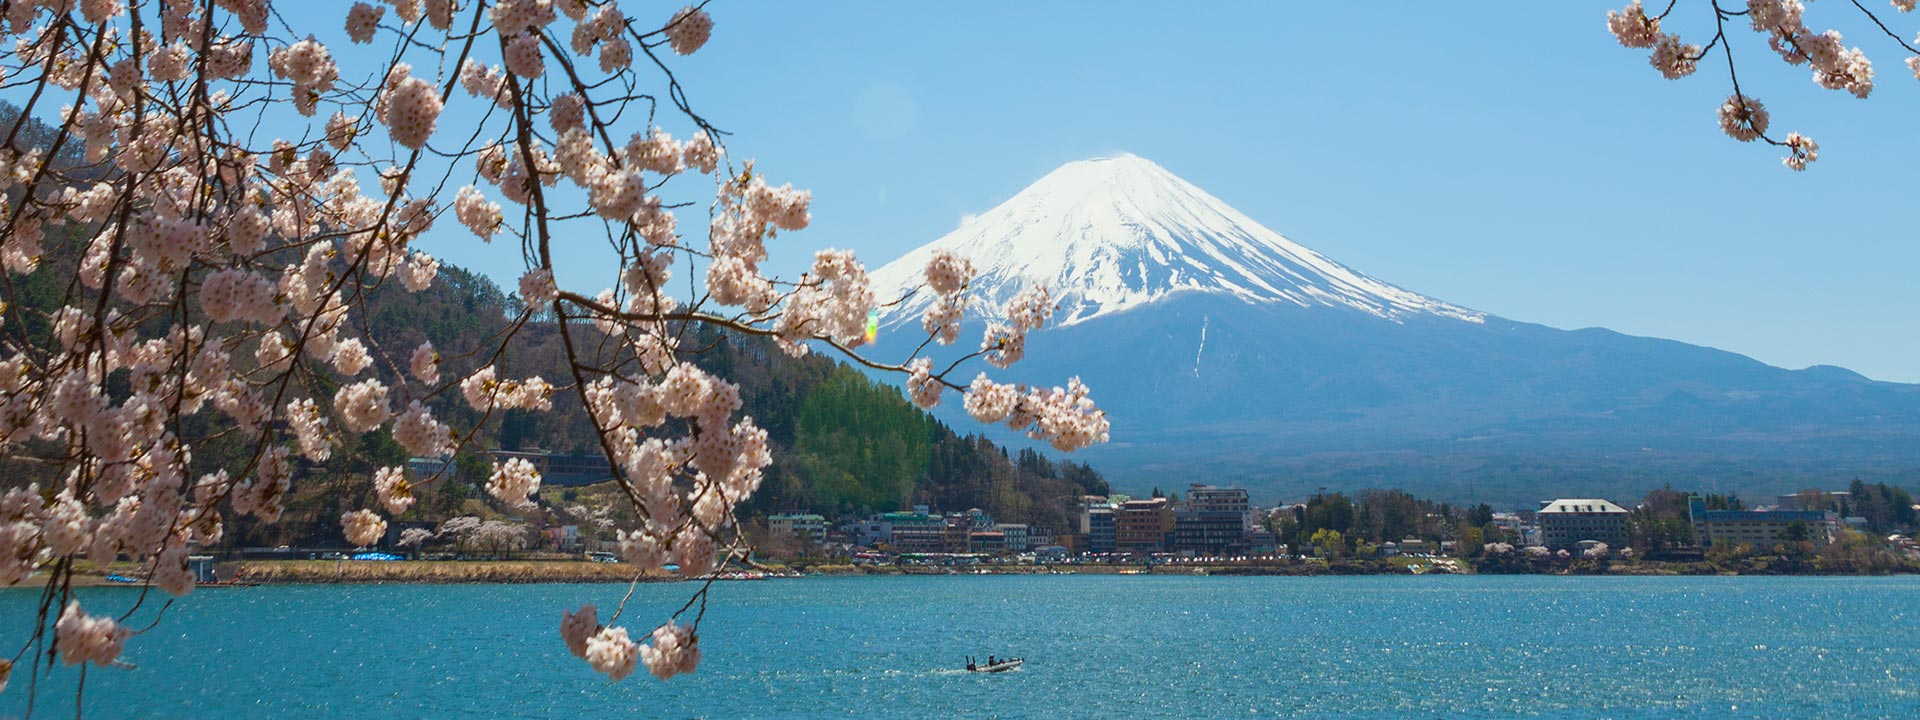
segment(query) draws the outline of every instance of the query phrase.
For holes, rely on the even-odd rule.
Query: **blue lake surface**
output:
[[[85,715],[103,718],[429,718],[578,717],[703,718],[1107,718],[1111,717],[1546,718],[1920,717],[1920,578],[1633,578],[1501,576],[1430,577],[1212,578],[1074,575],[815,578],[717,584],[701,635],[706,659],[696,674],[661,683],[643,673],[614,684],[566,653],[556,631],[561,611],[592,601],[610,613],[625,585],[293,586],[199,590],[175,605],[157,628],[131,640],[125,658],[139,667],[88,673]],[[637,635],[685,601],[691,584],[641,585],[628,611]],[[76,673],[64,668],[41,678],[34,717],[71,717]],[[0,640],[16,648],[30,625],[35,592],[0,592]],[[963,655],[1027,657],[1023,669],[998,676],[965,673]],[[127,607],[134,590],[86,589],[81,601],[96,612]],[[21,667],[0,699],[0,717],[24,712],[28,671]]]

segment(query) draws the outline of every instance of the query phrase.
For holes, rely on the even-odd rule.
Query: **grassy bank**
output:
[[[222,579],[259,583],[407,583],[430,584],[461,583],[551,583],[632,582],[636,572],[634,566],[621,563],[600,563],[577,561],[412,561],[396,562],[309,560],[249,560],[220,563],[216,568]],[[668,582],[678,578],[661,572],[646,579]]]

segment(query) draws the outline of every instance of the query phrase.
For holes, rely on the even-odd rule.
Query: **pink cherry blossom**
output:
[[[1697,60],[1702,51],[1700,46],[1682,43],[1676,35],[1663,35],[1656,41],[1650,60],[1652,65],[1669,79],[1677,79],[1692,74],[1697,68]]]
[[[494,463],[493,471],[486,485],[487,493],[510,505],[520,507],[531,507],[534,503],[528,498],[538,492],[541,480],[540,475],[531,463],[521,458],[512,458],[503,463]]]
[[[527,271],[519,281],[520,298],[529,308],[544,309],[551,305],[558,293],[550,269],[538,268]]]
[[[713,22],[710,16],[702,10],[690,6],[681,9],[670,19],[666,29],[671,44],[675,52],[682,55],[689,55],[697,51],[709,40],[713,27]]]
[[[587,655],[587,647],[588,639],[600,631],[601,627],[598,620],[596,606],[589,604],[581,607],[578,611],[564,613],[559,632],[570,652],[577,657],[585,659]]]
[[[85,663],[102,666],[111,665],[117,660],[131,631],[118,625],[112,618],[89,615],[83,611],[78,600],[72,600],[62,612],[56,624],[55,648],[60,654],[64,663],[70,665]]]
[[[407,511],[415,502],[415,498],[405,477],[406,469],[400,466],[391,466],[378,469],[373,476],[373,486],[380,501],[390,514],[397,516]]]
[[[334,410],[349,431],[357,433],[368,432],[384,422],[391,416],[387,389],[378,379],[368,379],[355,384],[343,386],[336,394],[334,400]]]
[[[1622,46],[1633,48],[1651,47],[1660,37],[1659,20],[1647,16],[1640,0],[1632,0],[1626,8],[1620,11],[1608,11],[1608,27]]]
[[[629,501],[623,524],[606,523],[623,559],[641,571],[710,575],[739,536],[734,513],[755,495],[774,460],[768,432],[746,413],[740,386],[695,362],[707,343],[687,341],[685,328],[705,324],[725,336],[770,336],[786,354],[829,351],[903,373],[914,403],[931,408],[950,386],[929,357],[869,357],[868,317],[883,303],[855,253],[805,244],[813,193],[725,153],[718,134],[660,62],[661,44],[684,56],[706,46],[715,24],[704,10],[686,6],[652,31],[630,22],[618,3],[581,0],[363,0],[332,5],[335,25],[288,29],[265,0],[133,4],[120,0],[17,2],[0,9],[0,70],[56,131],[0,151],[0,188],[10,200],[0,238],[0,268],[20,281],[0,287],[0,323],[31,316],[47,341],[0,340],[0,443],[45,474],[0,494],[0,586],[41,583],[32,640],[71,662],[113,667],[133,635],[116,620],[127,608],[92,616],[73,601],[74,560],[139,562],[154,588],[178,598],[195,589],[188,549],[218,545],[239,516],[251,533],[283,520],[296,487],[335,476],[325,463],[362,462],[362,435],[384,432],[411,457],[448,458],[482,450],[500,411],[543,413],[577,398]],[[371,315],[433,289],[444,271],[466,293],[473,278],[423,250],[446,213],[488,244],[446,245],[449,260],[489,268],[486,253],[520,259],[518,296],[530,310],[497,335],[441,337],[442,351],[411,325],[394,330]],[[967,412],[1065,450],[1104,440],[1109,427],[1080,382],[1049,388],[995,383],[983,373],[964,390]],[[642,664],[663,680],[698,667],[698,617],[669,619],[637,643],[586,605],[561,623],[567,650],[617,680]],[[401,464],[362,469],[341,492],[374,501],[337,517],[346,542],[371,547],[443,477],[413,478]],[[1817,71],[1816,82],[1864,94],[1872,68],[1833,35],[1806,32],[1797,20],[1767,31]],[[969,308],[970,261],[943,255],[929,263],[926,282],[938,301],[921,320],[934,341],[953,344]],[[1014,363],[1053,311],[1053,299],[1040,287],[1018,295],[987,338],[986,365]],[[521,512],[536,505],[542,477],[525,457],[495,463],[484,485],[492,499]],[[561,339],[562,385],[520,371],[533,338]],[[477,520],[443,527],[510,544],[524,541],[524,524]],[[621,262],[564,268],[566,247],[605,239]],[[393,29],[391,48],[337,54],[315,36],[330,27],[355,44],[372,44]],[[800,277],[780,277],[763,267],[776,250],[813,257]],[[52,306],[18,303],[15,287],[72,288]],[[608,288],[561,304],[556,273]],[[1818,145],[1794,134],[1789,163],[1813,161]],[[415,528],[400,544],[418,547],[431,532]]]
[[[409,366],[411,375],[421,382],[431,385],[439,383],[439,354],[433,350],[432,342],[422,342],[414,351],[411,356]]]
[[[1789,134],[1782,144],[1788,148],[1791,153],[1782,160],[1786,166],[1796,171],[1805,171],[1807,164],[1817,160],[1819,147],[1817,142],[1797,132]]]
[[[666,680],[678,674],[693,672],[698,666],[701,656],[697,635],[692,627],[670,622],[655,629],[650,635],[650,643],[642,647],[641,656],[650,673],[660,680]]]
[[[436,88],[430,82],[404,74],[396,83],[390,78],[387,89],[382,94],[385,112],[380,113],[381,120],[389,129],[395,142],[410,149],[420,149],[434,130],[443,105]]]
[[[639,647],[629,639],[626,629],[619,627],[605,627],[586,639],[582,655],[594,669],[607,675],[613,680],[621,680],[632,674],[636,668],[639,655]]]
[[[931,360],[927,358],[920,358],[908,363],[909,376],[908,381],[909,394],[914,404],[924,409],[930,409],[938,404],[944,385],[938,380],[931,376]]]
[[[367,43],[371,41],[381,19],[385,11],[384,7],[371,6],[364,2],[356,2],[349,11],[346,23],[346,29],[351,40],[356,43]]]
[[[525,78],[538,78],[544,73],[545,65],[539,38],[534,35],[528,34],[516,37],[508,43],[504,57],[507,70],[517,76]]]
[[[361,509],[343,514],[340,519],[344,535],[349,544],[359,547],[368,547],[376,545],[386,531],[386,521],[370,510]]]
[[[1769,124],[1769,116],[1762,103],[1754,99],[1736,95],[1729,98],[1721,107],[1719,113],[1721,128],[1730,136],[1742,142],[1748,142],[1763,136]]]

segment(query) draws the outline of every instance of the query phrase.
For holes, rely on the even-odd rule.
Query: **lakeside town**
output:
[[[1487,507],[1433,506],[1419,518],[1373,518],[1374,507],[1412,498],[1393,492],[1363,492],[1359,504],[1341,494],[1321,494],[1308,501],[1265,508],[1253,506],[1245,489],[1192,484],[1184,494],[1136,498],[1118,495],[1082,497],[1072,527],[1050,528],[996,522],[978,509],[941,513],[924,506],[835,523],[816,513],[783,513],[766,518],[769,538],[793,540],[778,547],[797,559],[819,554],[846,556],[854,565],[1156,564],[1251,568],[1309,564],[1417,572],[1501,571],[1605,569],[1605,563],[1638,560],[1667,565],[1766,557],[1818,559],[1842,557],[1835,549],[1858,551],[1891,563],[1877,567],[1825,562],[1829,571],[1892,571],[1920,558],[1920,546],[1909,536],[1916,508],[1903,490],[1859,484],[1869,495],[1898,497],[1905,505],[1884,517],[1853,514],[1855,492],[1811,490],[1777,497],[1769,504],[1748,508],[1737,497],[1688,495],[1661,489],[1632,509],[1604,498],[1559,498],[1542,502],[1539,508],[1498,513]],[[1415,528],[1413,532],[1379,534],[1397,521]],[[1674,499],[1683,500],[1683,514],[1672,512]],[[1821,571],[1820,563],[1808,563],[1802,570]]]
[[[924,504],[889,511],[838,515],[796,510],[742,518],[742,544],[722,552],[708,576],[731,580],[814,574],[1140,573],[1245,575],[1518,573],[1573,574],[1876,574],[1920,572],[1920,544],[1912,539],[1920,508],[1903,488],[1855,481],[1844,489],[1800,491],[1751,505],[1738,496],[1658,489],[1635,501],[1573,497],[1542,500],[1537,507],[1505,510],[1431,502],[1396,490],[1318,493],[1303,501],[1261,507],[1244,488],[1189,484],[1184,490],[1139,497],[1116,493],[1069,498],[1063,525],[1000,521],[983,509],[947,510]],[[441,522],[397,522],[376,545],[357,548],[203,548],[193,564],[204,579],[255,582],[476,582],[684,580],[677,567],[641,572],[623,560],[618,517],[583,506],[604,483],[548,488],[552,512],[517,523],[508,518],[457,517]]]

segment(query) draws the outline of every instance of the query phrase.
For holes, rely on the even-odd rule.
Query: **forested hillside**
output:
[[[826,514],[891,510],[921,502],[943,509],[983,508],[1002,520],[1063,527],[1069,498],[1108,490],[1102,476],[1083,464],[1053,461],[1028,449],[1013,455],[981,437],[961,434],[909,404],[899,393],[822,354],[793,359],[761,339],[727,340],[704,328],[690,326],[682,346],[699,365],[739,383],[745,412],[768,431],[775,457],[759,494],[741,509],[748,515],[805,509]],[[437,521],[460,515],[501,513],[475,487],[485,481],[489,448],[597,454],[599,449],[574,389],[552,320],[540,318],[521,327],[512,351],[497,358],[468,357],[472,348],[491,346],[486,340],[509,330],[521,304],[486,278],[452,266],[443,266],[433,287],[413,294],[393,282],[376,290],[367,305],[366,325],[350,332],[398,363],[419,343],[430,340],[447,368],[464,368],[495,362],[502,378],[542,377],[556,385],[551,412],[510,411],[489,416],[455,463],[456,477],[441,482],[417,477],[421,502],[396,520]],[[407,456],[384,429],[335,450],[327,463],[307,464],[297,478],[284,520],[267,527],[242,518],[229,528],[229,541],[245,545],[338,543],[340,513],[374,503],[364,477],[378,467],[403,463]],[[401,369],[380,361],[369,372],[407,388],[405,399],[425,397],[437,416],[456,428],[471,428],[482,416],[462,401],[457,388],[408,386]],[[35,319],[0,328],[0,332],[44,335],[50,326],[40,319],[60,306],[67,288],[42,282],[20,314]],[[216,443],[194,448],[194,464],[207,471],[244,464],[245,449]],[[11,462],[0,473],[7,485],[54,480]],[[565,508],[551,507],[516,514],[538,522],[577,522]],[[315,397],[329,397],[334,387],[312,388]],[[72,263],[51,252],[47,262]]]
[[[1108,487],[1100,474],[1082,463],[1054,461],[1030,449],[1012,453],[976,435],[963,435],[906,402],[898,389],[876,382],[822,353],[794,359],[760,339],[722,340],[718,333],[693,326],[682,344],[701,367],[739,383],[745,412],[767,431],[776,456],[760,492],[746,507],[755,514],[805,509],[826,514],[891,510],[918,503],[945,509],[981,508],[1006,521],[1062,526],[1068,499],[1087,493],[1104,494]],[[519,302],[483,277],[448,266],[433,289],[415,295],[384,287],[373,305],[371,335],[403,348],[428,339],[449,358],[508,326]],[[534,322],[521,329],[520,351],[500,358],[502,377],[542,376],[557,385],[552,412],[512,411],[489,421],[477,444],[486,447],[598,453],[589,423],[569,385],[564,353],[551,323]],[[452,412],[462,403],[442,401],[440,410]]]

